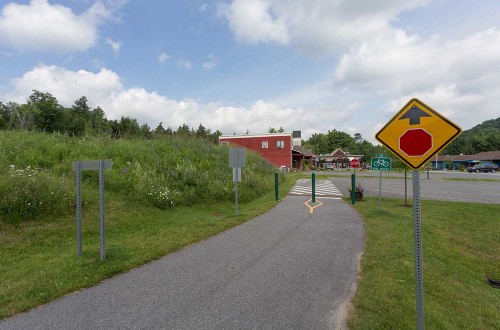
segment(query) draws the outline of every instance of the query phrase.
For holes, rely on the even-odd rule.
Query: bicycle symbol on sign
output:
[[[389,167],[389,162],[383,159],[379,159],[379,160],[374,161],[374,166],[377,167]]]

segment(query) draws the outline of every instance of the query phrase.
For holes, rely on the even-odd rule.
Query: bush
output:
[[[18,169],[13,165],[10,165],[7,173],[1,176],[0,183],[0,215],[2,219],[15,225],[19,224],[22,220],[35,220],[41,216],[56,216],[74,210],[75,204],[75,189],[70,189],[75,186],[65,178],[55,177],[46,171],[29,167]]]

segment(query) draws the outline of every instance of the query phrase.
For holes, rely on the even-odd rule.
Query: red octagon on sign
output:
[[[352,159],[350,163],[351,167],[354,168],[358,168],[360,164],[359,160],[357,159]]]
[[[420,128],[416,129],[409,129],[400,137],[399,141],[400,149],[404,152],[409,156],[422,156],[432,149],[433,143],[432,135],[423,129]]]

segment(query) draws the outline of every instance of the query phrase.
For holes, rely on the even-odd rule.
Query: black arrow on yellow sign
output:
[[[423,117],[431,117],[431,115],[414,105],[412,108],[407,111],[404,115],[399,118],[399,120],[408,119],[409,119],[409,124],[412,125],[416,125],[420,124],[420,118]]]

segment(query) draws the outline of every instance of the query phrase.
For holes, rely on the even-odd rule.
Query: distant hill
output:
[[[485,121],[481,124],[477,125],[474,127],[468,130],[463,132],[464,135],[474,134],[479,133],[483,133],[487,132],[494,133],[494,132],[499,133],[500,127],[500,117],[498,118]]]
[[[463,131],[462,135],[454,141],[447,147],[443,150],[442,154],[474,154],[485,151],[495,151],[500,150],[500,117],[499,118],[488,120],[468,130]]]

